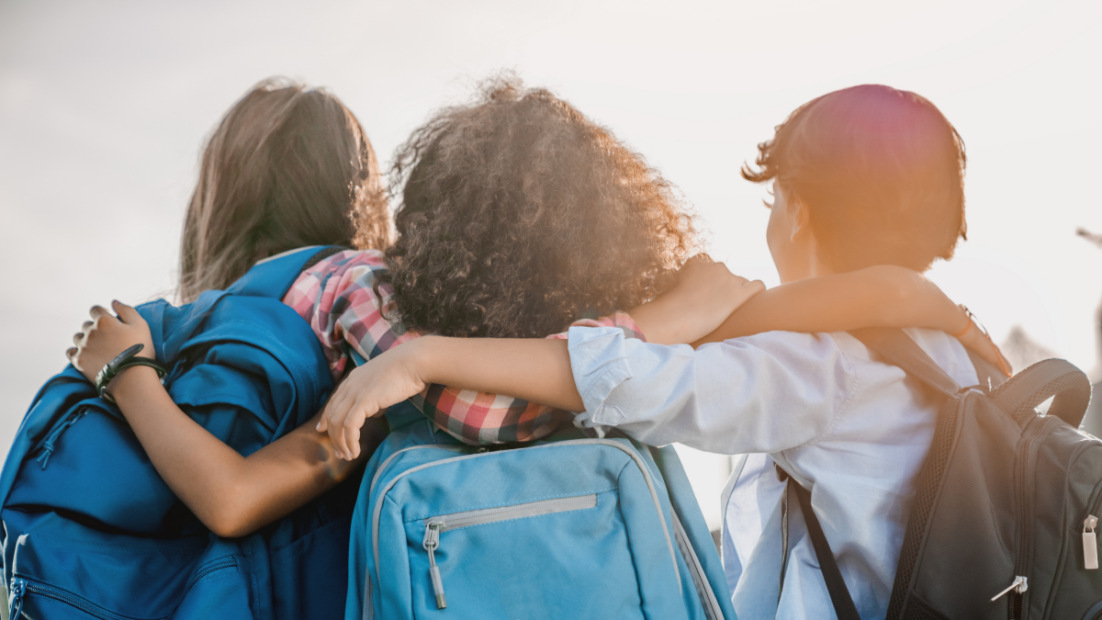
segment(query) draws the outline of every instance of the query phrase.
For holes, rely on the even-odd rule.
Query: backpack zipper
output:
[[[42,470],[46,469],[51,456],[56,450],[56,443],[64,431],[82,418],[88,411],[88,407],[80,407],[75,411],[66,416],[66,418],[53,427],[39,447],[39,453],[35,460],[40,463]]]
[[[19,619],[23,604],[23,599],[25,595],[26,583],[23,579],[15,578],[13,581],[8,603],[9,611],[9,618]]]
[[[9,600],[10,606],[10,618],[14,620],[19,618],[27,594],[34,594],[59,601],[88,615],[106,620],[125,620],[122,616],[113,613],[66,591],[49,586],[31,583],[25,579],[16,577],[13,581],[13,590]]]
[[[1098,554],[1098,545],[1097,536],[1095,530],[1098,524],[1098,517],[1092,515],[1088,515],[1083,524],[1083,529],[1082,536],[1084,555],[1084,565],[1085,570],[1097,570],[1099,567]]]
[[[1099,524],[1099,515],[1102,515],[1102,485],[1096,488],[1091,506],[1083,521],[1082,538],[1085,570],[1099,570],[1098,547],[1098,539],[1097,532]]]
[[[642,474],[649,490],[666,540],[675,574],[680,574],[673,545],[659,498],[650,472],[637,453],[615,441],[606,439],[579,439],[527,447],[526,450],[538,450],[571,445],[582,445],[591,444],[608,446],[622,451],[632,459]],[[387,483],[381,494],[385,496],[396,483],[406,476],[421,470],[462,460],[492,456],[499,452],[481,452],[444,459],[420,465],[403,472]],[[383,502],[376,501],[373,512],[372,525],[372,544],[375,568],[378,574],[379,560],[379,524]],[[398,453],[398,451],[383,463],[388,464]],[[440,446],[418,446],[406,449],[429,447],[441,447]],[[677,579],[680,593],[682,590],[681,580]],[[384,468],[380,467],[379,473],[376,474],[376,480]],[[374,494],[369,491],[369,497]]]
[[[1010,620],[1020,620],[1023,616],[1025,595],[1028,590],[1028,565],[1031,552],[1032,495],[1029,486],[1030,474],[1033,462],[1033,453],[1031,449],[1036,439],[1042,435],[1053,418],[1046,416],[1038,416],[1025,430],[1029,433],[1019,454],[1018,491],[1019,504],[1018,517],[1019,538],[1018,554],[1014,581],[991,599],[992,603],[1005,595],[1010,594],[1010,610],[1008,616]]]
[[[1028,578],[1020,575],[1015,577],[1014,581],[1004,590],[992,597],[991,601],[993,602],[1012,591],[1020,595],[1028,590]]]
[[[671,510],[675,533],[675,538],[688,567],[702,605],[707,620],[724,620],[723,611],[708,580],[701,563],[675,510]]]
[[[430,568],[430,577],[433,587],[436,604],[438,609],[446,609],[446,600],[440,575],[435,559],[435,551],[439,545],[439,538],[441,523],[429,522],[426,526],[425,537],[423,543],[423,547],[428,553]]]
[[[595,493],[590,495],[535,501],[503,507],[465,511],[432,517],[425,520],[425,534],[423,546],[429,555],[431,578],[438,609],[447,608],[442,582],[435,559],[435,552],[440,547],[440,535],[445,532],[473,526],[558,513],[588,509],[596,506],[598,497]]]

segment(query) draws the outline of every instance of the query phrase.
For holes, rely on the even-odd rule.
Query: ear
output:
[[[790,234],[790,240],[795,241],[798,235],[805,235],[811,232],[809,211],[806,205],[797,195],[790,195],[786,197],[789,210],[789,217],[791,225]]]

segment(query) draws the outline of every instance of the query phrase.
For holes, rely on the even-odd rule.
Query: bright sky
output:
[[[1034,0],[896,2],[839,0],[745,2],[560,0],[553,2],[280,2],[98,3],[7,0],[0,5],[0,270],[0,445],[6,446],[37,387],[65,364],[63,353],[93,303],[148,300],[173,289],[179,233],[203,139],[226,109],[257,80],[280,74],[332,89],[357,115],[383,158],[433,109],[466,98],[476,80],[499,68],[514,68],[529,84],[548,86],[640,151],[678,186],[709,226],[712,253],[742,275],[777,282],[764,241],[764,189],[740,180],[737,169],[793,108],[817,95],[851,85],[876,82],[918,92],[936,103],[960,131],[968,147],[967,201],[970,238],[951,263],[938,265],[931,275],[955,299],[969,304],[999,340],[1017,323],[1046,346],[1089,371],[1096,365],[1092,317],[1102,293],[1102,251],[1074,235],[1079,225],[1102,233],[1098,172],[1102,167],[1102,123],[1097,109],[1102,89],[1102,2]]]

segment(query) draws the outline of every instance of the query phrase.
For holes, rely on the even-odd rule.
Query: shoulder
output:
[[[747,378],[751,379],[743,389],[750,391],[780,430],[777,436],[785,439],[762,445],[769,451],[796,449],[817,443],[832,435],[848,413],[857,394],[862,388],[862,370],[851,356],[851,351],[839,334],[774,331],[724,341],[721,345],[728,348],[727,354],[738,357],[747,371]]]
[[[378,250],[346,250],[325,258],[302,272],[282,300],[304,315],[322,308],[329,309],[342,298],[363,298],[371,303],[378,275],[386,271],[384,253]],[[386,301],[391,297],[389,287],[379,286],[379,293]]]
[[[912,328],[904,330],[943,370],[961,386],[969,386],[978,384],[979,380],[974,366],[966,349],[956,338],[941,331],[926,329]]]
[[[833,394],[839,407],[849,399],[859,382],[859,369],[853,358],[853,352],[842,337],[848,334],[772,331],[740,338],[730,339],[718,345],[724,347],[723,357],[740,359],[743,365],[753,365],[755,376],[760,376],[766,383],[757,387],[770,391],[796,389]]]
[[[772,331],[724,341],[723,346],[738,348],[756,349],[784,364],[790,364],[794,367],[812,365],[817,368],[825,368],[839,364],[848,367],[850,351],[843,340],[838,339],[839,334],[825,333],[811,333],[780,331]],[[844,333],[840,336],[849,336]]]
[[[299,278],[326,278],[336,274],[343,273],[353,270],[366,270],[372,272],[378,272],[386,269],[384,252],[377,250],[345,250],[332,255],[303,271]]]

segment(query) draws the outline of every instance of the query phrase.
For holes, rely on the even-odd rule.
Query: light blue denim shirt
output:
[[[700,450],[733,455],[751,454],[725,512],[724,563],[739,620],[833,618],[835,613],[798,509],[791,511],[788,560],[782,596],[778,597],[781,565],[780,485],[771,465],[774,460],[812,492],[812,502],[862,619],[884,618],[913,491],[912,482],[931,442],[937,406],[901,369],[873,360],[866,347],[847,333],[811,334],[772,332],[703,346],[695,351],[687,345],[663,346],[625,338],[619,329],[574,327],[568,332],[572,373],[587,410],[575,418],[578,425],[602,430],[613,426],[652,446],[680,442]],[[956,339],[934,330],[908,330],[909,335],[961,386],[975,385],[978,379],[966,352]]]

